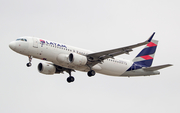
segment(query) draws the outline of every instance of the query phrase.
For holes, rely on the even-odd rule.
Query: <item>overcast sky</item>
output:
[[[0,58],[0,113],[121,113],[180,113],[180,76],[179,72],[180,62],[179,44],[180,40],[180,0],[174,0],[92,0],[43,0],[0,0],[0,37],[1,41],[0,50],[1,51]],[[32,67],[28,68],[25,66],[29,58],[16,53],[9,48],[9,43],[22,36],[34,36],[70,45],[79,47],[97,52],[125,46],[137,43],[145,40],[155,31],[154,39],[160,40],[153,65],[172,64],[175,66],[161,70],[161,75],[146,77],[125,78],[121,77],[112,77],[98,74],[90,79],[86,73],[80,72],[72,73],[76,80],[72,84],[67,83],[66,78],[68,77],[68,73],[51,76],[40,74],[37,69],[37,65],[42,61],[33,58]],[[117,56],[127,59],[133,59],[143,47],[139,47],[133,51],[130,55],[125,55]]]

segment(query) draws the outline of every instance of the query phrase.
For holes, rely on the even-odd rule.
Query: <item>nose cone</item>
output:
[[[14,41],[10,43],[9,46],[12,50],[14,50],[16,46],[16,42]]]

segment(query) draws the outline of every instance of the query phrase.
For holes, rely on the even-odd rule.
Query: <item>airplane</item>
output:
[[[49,75],[58,74],[66,72],[70,75],[67,79],[68,84],[69,83],[74,82],[75,78],[70,73],[76,70],[84,72],[87,72],[88,77],[91,77],[98,73],[111,76],[125,77],[146,76],[154,75],[158,75],[161,73],[157,70],[159,70],[173,65],[169,64],[168,64],[156,66],[151,67],[154,57],[158,43],[158,42],[159,41],[151,39],[155,36],[155,31],[146,41],[132,45],[115,49],[105,51],[97,52],[92,52],[92,51],[79,48],[60,43],[55,42],[39,38],[27,36],[21,37],[19,38],[15,41],[10,42],[9,47],[14,51],[18,53],[23,55],[28,56],[29,62],[27,63],[27,67],[29,67],[33,64],[31,62],[33,57],[34,58],[44,60],[49,62],[42,62],[38,64],[38,71],[43,74]],[[129,52],[133,51],[132,49],[136,48],[145,45],[145,48],[132,60],[128,60],[120,58],[116,58],[114,57],[123,54],[129,54]]]

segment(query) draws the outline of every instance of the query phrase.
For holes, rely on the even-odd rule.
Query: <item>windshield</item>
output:
[[[27,39],[20,38],[22,39],[18,39],[15,41],[26,41],[27,43]]]

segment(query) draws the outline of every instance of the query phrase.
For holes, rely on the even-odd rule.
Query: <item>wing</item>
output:
[[[149,39],[143,42],[129,46],[124,47],[111,50],[104,51],[90,54],[87,55],[88,60],[87,65],[89,66],[93,66],[97,64],[97,63],[101,63],[103,60],[110,58],[114,58],[114,56],[120,55],[125,53],[128,54],[129,54],[129,52],[133,51],[132,49],[140,46],[148,44],[150,42],[151,42],[152,39],[155,33],[155,31],[150,37]]]

